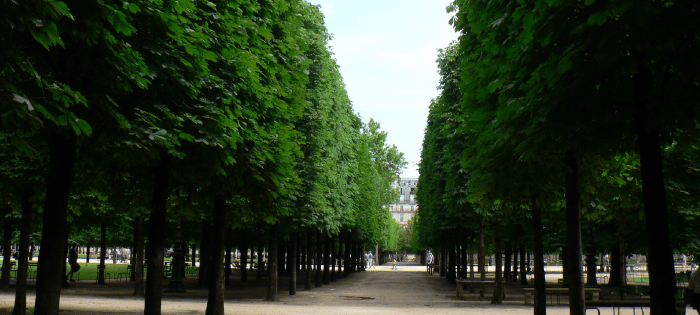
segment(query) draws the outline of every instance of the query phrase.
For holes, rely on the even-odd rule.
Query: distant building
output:
[[[387,205],[391,213],[393,218],[400,224],[405,226],[415,215],[415,211],[417,210],[418,206],[416,202],[416,190],[418,179],[416,178],[402,178],[392,183],[392,187],[398,191],[399,191],[400,195],[399,199],[395,203]]]

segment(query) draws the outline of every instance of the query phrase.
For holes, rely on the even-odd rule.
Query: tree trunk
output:
[[[336,264],[336,260],[337,256],[335,246],[336,237],[331,235],[330,240],[330,256],[331,264],[330,281],[335,283],[336,279],[336,267],[335,269]]]
[[[267,294],[265,301],[277,301],[278,283],[278,244],[279,222],[276,222],[272,227],[270,231],[270,241],[268,251],[268,268],[270,276]]]
[[[210,274],[209,279],[208,300],[205,315],[224,315],[224,274],[223,267],[225,238],[226,220],[226,197],[223,195],[216,195],[214,198],[212,228],[211,261],[209,269]]]
[[[28,266],[29,236],[31,233],[31,226],[34,214],[34,210],[29,200],[30,196],[34,193],[30,192],[24,192],[21,197],[22,214],[20,232],[20,247],[17,260],[16,259],[18,268],[17,270],[16,295],[13,311],[13,315],[22,315],[26,314],[26,300],[27,284]]]
[[[480,237],[480,244],[478,256],[478,266],[480,273],[480,280],[484,281],[486,279],[485,260],[485,221],[483,218],[481,222]],[[484,292],[485,288],[483,284],[480,289],[480,298],[485,296]]]
[[[566,214],[567,224],[566,229],[567,240],[569,284],[570,315],[585,315],[585,302],[583,278],[581,223],[580,191],[579,186],[579,173],[578,160],[574,152],[569,152],[564,160],[569,169],[565,176],[566,202]]]
[[[311,275],[312,271],[313,251],[313,236],[311,232],[307,230],[306,237],[306,264],[305,281],[305,285],[304,290],[311,290]]]
[[[11,250],[12,243],[11,243],[13,228],[12,229],[13,218],[8,216],[9,217],[3,217],[4,221],[3,227],[4,231],[3,240],[3,256],[2,273],[0,277],[0,291],[4,291],[9,290],[10,279],[11,271],[11,258],[12,248]],[[3,211],[4,216],[6,212],[8,215],[13,211],[9,205],[5,205]]]
[[[260,238],[258,242],[258,246],[257,251],[258,249],[258,261],[257,265],[258,267],[256,279],[261,281],[262,277],[262,274],[265,268],[264,259],[263,254],[264,256],[264,246],[262,238]]]
[[[455,268],[456,266],[456,258],[455,241],[453,236],[448,239],[447,247],[448,249],[448,257],[447,272],[446,277],[450,284],[456,284]]]
[[[343,277],[342,264],[342,245],[343,247],[342,238],[342,234],[339,233],[337,237],[336,238],[338,247],[337,248],[336,256],[337,262],[337,279],[342,279]]]
[[[357,244],[357,240],[353,237],[351,239],[351,272],[356,272],[359,270],[357,269],[358,263]]]
[[[520,282],[523,286],[528,284],[527,280],[527,276],[526,259],[525,260],[526,252],[525,245],[522,243],[519,244],[520,254]]]
[[[595,255],[595,246],[593,236],[593,221],[589,221],[587,229],[587,242],[585,259],[586,265],[586,287],[597,287],[598,285],[596,275],[597,271],[597,267]]]
[[[469,243],[469,264],[470,274],[469,278],[472,280],[476,279],[475,278],[474,261],[473,253],[474,241],[474,234],[472,233],[470,234]],[[474,286],[470,284],[469,289],[469,293],[474,293]]]
[[[167,203],[169,180],[169,171],[165,161],[161,161],[160,165],[154,169],[154,175],[153,194],[150,217],[150,231],[147,251],[148,275],[146,278],[145,302],[144,313],[151,315],[161,315],[162,284],[164,260],[164,246]]]
[[[106,250],[106,223],[101,223],[100,242],[100,264],[98,268],[98,284],[104,285],[106,284],[105,279],[105,272]]]
[[[439,274],[441,278],[446,276],[447,269],[446,265],[447,263],[447,247],[446,242],[443,242],[442,246],[440,250],[440,270]]]
[[[345,254],[343,254],[344,263],[343,268],[343,277],[347,277],[350,273],[350,237],[347,232],[343,235],[343,239],[345,244]]]
[[[282,240],[283,239],[278,237],[278,253],[277,257],[278,261],[278,275],[285,275],[286,273],[286,242]]]
[[[75,136],[69,130],[67,137],[54,133],[50,135],[48,140],[49,152],[49,164],[46,182],[46,191],[43,210],[43,222],[40,258],[38,262],[35,308],[35,315],[58,314],[59,310],[60,296],[63,274],[56,272],[63,269],[65,265],[65,233],[67,221],[67,210],[73,176],[73,169],[75,162],[74,156],[76,144]]]
[[[227,234],[226,239],[226,244],[225,248],[226,250],[224,262],[224,282],[225,286],[229,286],[230,285],[231,263],[232,265],[231,256],[231,251],[232,245],[230,239],[230,238]],[[253,252],[251,247],[251,253]]]
[[[296,295],[297,271],[297,245],[298,233],[293,231],[290,238],[289,251],[289,259],[291,267],[289,270],[291,274],[290,280],[289,295]]]
[[[504,277],[506,281],[510,282],[512,278],[512,272],[511,274],[512,264],[511,266],[512,259],[513,254],[510,246],[506,244],[505,249],[505,256]]]
[[[638,72],[633,77],[634,100],[636,109],[635,120],[637,128],[637,142],[639,150],[642,190],[647,231],[649,255],[647,257],[651,303],[650,310],[651,314],[672,314],[675,310],[675,298],[676,286],[672,247],[670,242],[669,219],[663,175],[661,152],[661,146],[658,128],[647,123],[649,118],[657,115],[658,108],[654,108],[653,114],[649,109],[649,94],[653,87],[652,74],[646,59],[634,52]]]
[[[315,287],[321,287],[322,283],[322,271],[323,249],[323,233],[319,230],[316,234],[316,258],[315,263],[316,267],[315,282]]]
[[[324,254],[323,259],[324,265],[323,280],[323,284],[326,285],[330,284],[330,254],[331,250],[330,248],[331,240],[329,235],[325,234],[324,235]]]
[[[461,260],[460,264],[461,266],[461,270],[460,277],[464,279],[466,279],[468,274],[467,263],[467,249],[465,245],[466,241],[462,238],[460,241],[461,244],[460,249],[460,256]]]
[[[495,276],[495,281],[494,292],[491,300],[491,304],[502,304],[503,289],[502,264],[501,239],[501,224],[500,220],[496,220],[494,229],[495,243],[495,263],[496,267]]]
[[[70,224],[67,224],[67,225],[64,237],[64,248],[64,262],[62,265],[62,288],[70,288],[68,281],[66,265],[67,265],[68,259],[69,248],[68,239],[70,231]]]
[[[249,248],[248,241],[247,230],[243,230],[242,233],[243,231],[242,243],[240,248],[241,254],[239,262],[241,267],[240,266],[241,278],[241,282],[247,282],[248,256],[248,252]]]
[[[518,256],[518,252],[517,248],[514,248],[513,252],[513,258],[512,271],[512,275],[511,273],[513,283],[517,283],[518,277],[518,261],[519,257]],[[519,258],[522,259],[522,258],[523,257]]]
[[[135,273],[135,286],[133,296],[145,296],[144,275],[144,235],[143,216],[139,216],[136,220],[136,226],[135,253],[134,252],[135,261],[131,263]]]
[[[203,222],[201,234],[202,234],[201,239],[202,238],[200,245],[199,258],[199,263],[198,282],[197,286],[200,288],[208,288],[209,278],[208,280],[211,254],[211,240],[212,222],[209,220],[204,220]],[[242,269],[245,269],[245,261],[241,261]]]
[[[533,244],[534,278],[534,283],[533,285],[535,290],[534,297],[534,302],[533,315],[546,315],[546,287],[544,267],[544,258],[543,235],[542,216],[541,209],[537,204],[538,194],[534,194],[531,199],[532,224],[533,232]]]

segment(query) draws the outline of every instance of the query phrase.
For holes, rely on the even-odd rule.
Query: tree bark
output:
[[[133,296],[145,296],[144,275],[144,235],[143,216],[139,216],[136,220],[136,234],[135,253],[134,252],[135,261],[131,263],[134,270],[135,276],[135,286]]]
[[[495,276],[495,281],[494,292],[491,300],[491,304],[502,304],[503,289],[502,264],[501,239],[501,224],[500,220],[496,220],[494,225],[495,247],[495,263],[496,267]]]
[[[316,267],[315,282],[315,287],[321,287],[322,283],[322,271],[323,249],[323,233],[319,230],[316,234],[316,259],[315,263]]]
[[[574,152],[569,152],[565,159],[565,163],[569,169],[565,176],[566,201],[567,235],[568,266],[569,278],[568,276],[569,287],[570,315],[585,315],[585,302],[583,278],[581,224],[581,217],[578,160]]]
[[[3,258],[2,273],[0,277],[0,291],[4,291],[9,290],[10,279],[11,271],[11,258],[12,248],[11,250],[12,243],[11,243],[13,228],[12,229],[13,218],[9,216],[2,218],[4,219],[3,230],[4,228],[3,243]],[[4,216],[6,212],[8,215],[13,211],[9,205],[5,205],[3,211]]]
[[[209,269],[210,274],[209,279],[208,300],[205,315],[224,315],[224,275],[223,266],[225,238],[226,220],[226,197],[221,194],[214,196],[211,253],[211,263]]]
[[[481,222],[480,237],[480,244],[478,256],[478,262],[480,274],[480,280],[484,281],[486,279],[485,260],[485,221],[483,218]],[[480,298],[485,296],[484,292],[485,288],[483,284],[480,289]]]
[[[241,247],[240,248],[241,254],[239,262],[241,267],[240,266],[241,278],[241,282],[247,282],[248,256],[248,251],[249,249],[247,231],[245,230],[242,231],[243,234]]]
[[[75,160],[76,138],[69,130],[67,137],[54,133],[50,135],[48,140],[49,152],[49,169],[46,180],[47,184],[43,214],[43,223],[40,258],[38,263],[35,308],[36,315],[58,314],[59,310],[60,296],[63,274],[56,272],[63,269],[65,265],[65,233],[67,222],[67,212],[70,189],[73,179],[73,171]]]
[[[102,223],[100,229],[101,227],[100,238],[100,264],[98,268],[98,284],[104,285],[106,284],[105,279],[105,271],[106,249],[106,223]]]
[[[474,260],[473,254],[474,240],[474,234],[472,233],[470,234],[469,243],[469,259],[470,279],[473,280],[475,279]],[[474,293],[474,287],[475,286],[471,285],[469,287],[469,291],[470,293]]]
[[[297,245],[298,233],[294,231],[291,235],[289,250],[289,259],[291,267],[289,271],[291,272],[290,280],[289,295],[296,295],[297,271]]]
[[[311,275],[312,271],[313,251],[313,236],[311,232],[307,230],[306,237],[306,264],[305,281],[305,285],[304,290],[311,290]]]
[[[351,266],[351,249],[349,237],[348,232],[344,233],[344,261],[343,276],[346,277],[349,275]]]
[[[342,239],[342,235],[340,232],[336,238],[338,247],[337,248],[336,256],[337,262],[337,274],[336,278],[338,279],[342,279],[343,277],[342,264],[342,244],[343,246]]]
[[[330,250],[331,241],[330,236],[326,234],[324,234],[324,253],[323,260],[324,264],[323,279],[323,284],[326,285],[330,284],[330,256],[331,248]]]
[[[161,315],[162,280],[164,261],[164,247],[167,203],[169,180],[169,171],[167,165],[167,161],[161,161],[159,166],[154,169],[154,175],[153,194],[150,217],[150,231],[147,251],[148,275],[146,278],[144,314],[152,315]]]
[[[336,236],[332,235],[330,238],[330,256],[331,264],[330,281],[335,283],[336,279],[336,262],[337,256],[335,247]]]
[[[518,277],[518,253],[518,249],[516,248],[514,248],[512,254],[513,252],[513,258],[512,271],[512,275],[511,273],[513,283],[517,283]],[[523,257],[519,258],[522,259],[522,258]]]
[[[26,314],[26,300],[27,286],[28,264],[28,255],[30,243],[29,240],[29,236],[31,233],[31,226],[34,214],[34,210],[28,198],[34,193],[30,191],[22,193],[21,200],[22,214],[20,232],[20,247],[17,260],[16,259],[18,267],[17,272],[16,293],[13,311],[13,315],[22,315]]]
[[[533,231],[533,244],[534,278],[534,290],[535,288],[533,315],[546,315],[546,296],[545,292],[546,288],[544,265],[543,229],[541,208],[537,204],[538,194],[536,194],[531,197],[532,227]]]
[[[460,277],[464,279],[466,279],[468,274],[467,263],[467,249],[465,245],[466,241],[462,238],[460,241],[461,244],[460,249],[460,256],[461,260],[460,265],[462,266],[461,269]]]
[[[525,260],[526,252],[525,245],[522,243],[519,244],[520,254],[520,282],[523,286],[528,284],[527,280],[527,276],[526,259]]]
[[[512,263],[512,256],[513,254],[510,246],[506,244],[505,249],[505,256],[504,277],[506,281],[510,282],[512,278],[511,267],[512,269],[511,261]]]
[[[637,63],[637,72],[633,78],[634,101],[636,109],[635,120],[637,131],[637,142],[639,150],[643,200],[646,220],[649,253],[647,257],[649,277],[651,303],[650,310],[651,314],[672,314],[675,310],[675,298],[676,286],[672,247],[670,242],[669,219],[663,175],[663,171],[661,155],[661,146],[658,127],[647,128],[647,122],[650,117],[656,116],[658,108],[654,108],[654,114],[649,109],[649,94],[653,87],[653,77],[646,59],[634,52]]]
[[[446,277],[450,284],[456,284],[455,268],[456,264],[456,258],[455,241],[452,235],[448,240],[447,245],[448,253],[447,251],[448,260]]]
[[[226,238],[226,242],[225,250],[226,250],[224,262],[224,282],[225,286],[229,286],[230,285],[231,263],[232,265],[231,256],[231,251],[232,245],[230,239],[230,238],[227,234]],[[251,248],[251,254],[253,251],[251,246]]]
[[[270,231],[270,240],[268,252],[268,267],[270,275],[267,294],[265,301],[277,301],[278,283],[278,244],[279,222],[276,222],[272,227]]]
[[[277,255],[278,263],[278,275],[286,275],[286,242],[280,237],[278,237],[278,257]]]
[[[211,255],[211,229],[212,222],[209,220],[204,220],[202,225],[200,249],[199,254],[199,263],[198,282],[197,286],[200,288],[208,288],[209,278],[208,280],[209,273],[208,268],[210,267]],[[245,266],[245,261],[241,261],[242,266]]]

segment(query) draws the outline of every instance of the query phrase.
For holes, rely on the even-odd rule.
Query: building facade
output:
[[[395,221],[404,226],[415,217],[415,212],[418,208],[416,201],[416,190],[418,179],[416,178],[401,178],[393,183],[392,182],[392,187],[400,193],[398,200],[395,203],[387,205]]]

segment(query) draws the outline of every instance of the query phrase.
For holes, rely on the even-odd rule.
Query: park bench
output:
[[[456,293],[458,298],[463,295],[465,286],[467,286],[467,288],[472,285],[495,285],[496,283],[495,279],[479,280],[473,279],[475,280],[469,279],[457,279],[456,282],[457,288]],[[503,292],[502,290],[503,297],[505,297],[506,287],[506,280],[504,277],[503,282]]]
[[[569,288],[545,288],[545,295],[550,295],[550,304],[553,304],[553,296],[557,296],[557,304],[560,304],[560,298],[562,295],[569,296]],[[525,292],[524,299],[524,303],[527,305],[533,303],[534,288],[524,288]],[[593,300],[600,300],[600,288],[584,288],[584,292],[586,295],[591,294]]]

